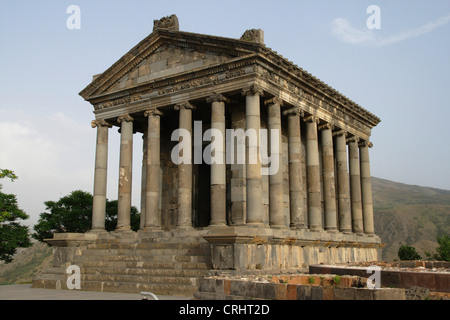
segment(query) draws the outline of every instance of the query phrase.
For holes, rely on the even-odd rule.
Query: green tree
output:
[[[417,252],[415,248],[411,246],[405,245],[403,245],[399,248],[398,252],[398,256],[400,259],[401,260],[421,260],[422,258]]]
[[[92,209],[93,197],[90,193],[80,190],[76,190],[56,201],[47,201],[43,203],[46,205],[46,212],[41,213],[38,222],[34,227],[34,231],[33,238],[42,241],[48,238],[52,238],[54,233],[63,233],[67,232],[82,233],[89,231],[92,224]],[[107,200],[106,205],[105,230],[112,231],[116,228],[117,220],[117,200],[111,201]],[[131,216],[130,220],[132,230],[139,230],[140,219],[138,211],[133,205],[131,208]]]
[[[439,245],[436,249],[436,252],[431,254],[427,252],[426,254],[428,258],[437,260],[442,261],[450,261],[450,238],[448,235],[444,235],[441,237],[437,237],[437,241]]]
[[[12,194],[6,194],[2,192],[1,193],[2,187],[0,184],[0,259],[6,263],[8,263],[12,261],[14,255],[19,247],[29,247],[31,244],[28,227],[20,224],[17,220],[25,220],[29,218],[25,212],[19,208],[16,195]],[[8,178],[13,181],[18,178],[13,171],[6,169],[0,169],[0,178]]]

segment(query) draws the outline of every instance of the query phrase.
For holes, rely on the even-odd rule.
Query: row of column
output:
[[[374,234],[371,182],[368,149],[372,145],[365,141],[359,142],[358,138],[353,136],[347,139],[347,134],[344,130],[333,131],[333,126],[327,123],[319,125],[319,119],[313,115],[306,116],[297,106],[282,112],[287,117],[288,131],[290,227],[298,229],[323,230],[334,232]],[[159,208],[160,190],[160,118],[163,114],[158,109],[152,108],[144,113],[148,120],[148,126],[144,143],[143,190],[141,228],[151,230],[160,228]],[[132,166],[133,119],[129,114],[118,117],[121,133],[118,210],[117,230],[130,230]],[[105,218],[108,130],[112,126],[104,120],[92,121],[92,126],[97,128],[97,140],[95,170],[92,231],[105,230]],[[226,226],[226,172],[225,139],[223,139],[223,148],[216,150],[216,157],[223,160],[211,164],[211,226]],[[263,224],[261,163],[258,156],[256,163],[246,162],[246,193],[247,225],[259,226]],[[178,164],[178,214],[177,227],[182,228],[192,228],[192,161]],[[285,227],[284,207],[283,174],[281,169],[275,174],[269,176],[269,222],[271,227]],[[259,132],[261,124],[260,111],[260,97],[262,92],[254,86],[241,92],[245,96],[246,128]],[[207,98],[207,102],[211,104],[211,128],[219,130],[225,138],[225,104],[229,100],[221,94],[215,94]],[[278,97],[264,101],[268,112],[268,130],[279,130],[279,146],[281,146],[281,108],[283,103]],[[186,130],[192,135],[192,112],[195,108],[191,103],[185,102],[174,106],[179,112],[179,128]],[[301,118],[306,124],[306,200],[304,196],[304,183],[302,176],[302,155]],[[246,159],[251,155],[259,155],[259,141],[255,144],[246,143]],[[322,220],[321,176],[322,176],[324,207],[324,224]],[[322,165],[322,172],[320,172],[319,134],[321,135]],[[307,200],[307,220],[303,211]],[[347,169],[347,142],[348,148],[349,173]]]

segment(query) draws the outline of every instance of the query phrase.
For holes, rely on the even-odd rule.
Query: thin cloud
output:
[[[332,21],[331,26],[331,34],[343,42],[363,46],[381,47],[393,44],[423,35],[432,31],[441,26],[448,24],[450,21],[450,14],[449,14],[412,30],[403,32],[387,37],[378,36],[376,33],[378,31],[367,29],[367,28],[360,30],[353,27],[348,20],[342,18],[338,18]]]

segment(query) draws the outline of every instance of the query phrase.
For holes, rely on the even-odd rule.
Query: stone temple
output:
[[[186,294],[194,292],[198,279],[211,272],[261,272],[271,273],[305,269],[309,264],[375,261],[379,259],[383,245],[374,230],[369,154],[371,131],[381,120],[374,115],[265,45],[263,31],[259,29],[246,30],[240,39],[235,39],[180,31],[177,16],[155,20],[153,32],[139,43],[103,73],[96,76],[79,94],[94,107],[95,119],[91,124],[97,131],[92,230],[83,234],[60,233],[45,241],[55,248],[53,266],[32,282],[34,287],[67,288],[68,265],[80,266],[81,289],[130,292],[149,291],[162,294]],[[116,231],[105,232],[105,209],[108,163],[108,134],[114,126],[120,131],[120,161],[118,171],[118,216]],[[132,179],[141,179],[140,231],[132,231],[130,225]],[[135,177],[132,162],[134,133],[143,136],[142,175]],[[249,133],[262,131],[279,133],[273,141],[268,137],[265,149],[263,136],[256,135],[256,144]],[[278,169],[267,174],[269,154],[272,160],[278,159]],[[210,151],[216,161],[207,163],[202,155]],[[231,128],[233,144],[225,139]],[[258,157],[262,149],[266,150],[266,157]],[[174,152],[182,142],[184,147],[180,152]]]

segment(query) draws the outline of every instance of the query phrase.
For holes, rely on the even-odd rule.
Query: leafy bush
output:
[[[426,253],[426,254],[428,258],[443,261],[450,261],[450,237],[447,235],[445,235],[441,237],[437,237],[437,241],[439,245],[436,249],[436,253]]]
[[[422,258],[417,252],[415,248],[411,246],[405,245],[403,245],[399,248],[398,252],[398,256],[400,259],[401,260],[421,260]]]

